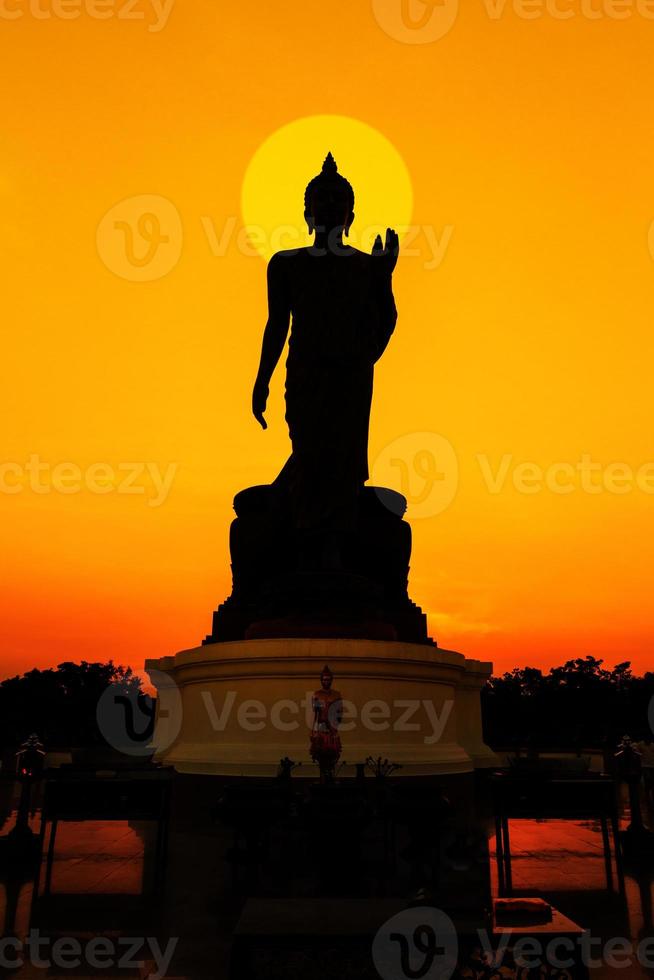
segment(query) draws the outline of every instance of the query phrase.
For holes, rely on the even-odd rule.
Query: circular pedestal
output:
[[[403,766],[397,776],[416,776],[463,773],[498,764],[495,756],[482,742],[479,690],[491,672],[492,665],[468,659],[457,653],[417,644],[379,640],[293,638],[248,640],[206,645],[145,663],[159,696],[155,741],[157,759],[184,773],[227,776],[275,776],[281,758],[288,757],[303,764],[295,775],[315,778],[318,769],[310,760],[309,739],[312,722],[311,695],[320,685],[321,669],[328,663],[345,706],[341,730],[343,774],[352,775],[357,765],[378,756]]]
[[[298,637],[370,639],[434,644],[428,635],[426,614],[410,600],[407,590],[412,537],[410,525],[402,519],[408,502],[401,494],[385,488],[364,486],[358,492],[355,523],[344,533],[335,534],[334,529],[300,530],[296,525],[289,488],[283,480],[272,485],[251,487],[238,493],[233,503],[237,515],[229,530],[233,591],[214,613],[212,630],[206,640],[206,644],[251,639]]]

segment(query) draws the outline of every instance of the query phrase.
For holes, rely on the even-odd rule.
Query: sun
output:
[[[350,231],[349,243],[369,252],[376,235],[391,226],[401,235],[409,229],[413,208],[413,192],[411,179],[403,158],[392,142],[374,128],[354,118],[337,115],[316,115],[295,120],[272,133],[255,152],[245,174],[242,190],[242,213],[251,244],[267,259],[279,249],[307,246],[311,241],[303,217],[304,190],[310,179],[319,173],[327,153],[331,151],[336,159],[339,170],[353,185],[355,192],[355,221]]]

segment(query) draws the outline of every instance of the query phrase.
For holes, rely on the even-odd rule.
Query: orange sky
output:
[[[654,473],[651,416],[654,266],[647,239],[654,216],[652,93],[654,89],[654,25],[644,1],[560,0],[532,20],[512,2],[466,0],[449,32],[429,43],[404,43],[379,25],[398,21],[399,0],[324,3],[224,4],[214,0],[176,0],[164,24],[158,3],[114,0],[2,0],[0,14],[3,95],[0,167],[4,419],[2,447],[2,676],[67,659],[108,659],[133,664],[197,644],[210,628],[212,610],[229,592],[227,536],[234,492],[273,479],[289,452],[282,403],[283,371],[276,374],[265,435],[248,413],[265,313],[265,263],[238,244],[243,179],[254,153],[275,130],[303,117],[326,114],[351,117],[381,133],[403,159],[411,181],[418,253],[401,259],[396,276],[398,330],[377,372],[370,457],[405,458],[409,495],[419,501],[425,485],[415,467],[422,450],[448,470],[414,524],[411,596],[427,610],[438,643],[508,668],[528,663],[545,667],[585,653],[650,669]],[[107,212],[124,200],[145,195],[166,198],[173,210],[162,212],[165,275],[147,282],[148,266],[128,265],[117,251],[128,239]],[[151,466],[136,481],[146,493],[119,493],[95,463],[118,469],[132,463]],[[157,507],[151,472],[169,473],[173,481]],[[434,267],[425,229],[448,245]],[[209,240],[231,226],[236,230],[223,255]],[[383,222],[400,223],[393,186]],[[586,458],[597,467],[590,476],[570,471]],[[321,165],[312,153],[304,162],[307,180]],[[290,223],[301,214],[303,187],[298,186]],[[420,0],[411,0],[414,17],[431,13]],[[278,193],[274,171],[261,195]],[[36,481],[29,459],[46,467]],[[456,494],[443,509],[442,486]],[[364,210],[366,185],[355,187]]]

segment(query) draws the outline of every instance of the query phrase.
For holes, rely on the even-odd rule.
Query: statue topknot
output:
[[[322,170],[322,174],[328,174],[333,175],[338,172],[338,167],[334,158],[330,150],[323,163]]]
[[[311,198],[316,191],[322,188],[334,189],[343,194],[349,209],[354,210],[354,191],[350,182],[338,172],[338,167],[333,154],[329,152],[323,163],[321,172],[309,182],[305,194],[305,211],[310,211],[311,205]]]

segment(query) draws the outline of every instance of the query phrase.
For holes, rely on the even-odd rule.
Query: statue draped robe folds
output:
[[[375,363],[386,348],[397,319],[390,278],[377,272],[374,257],[350,248],[338,253],[315,254],[309,249],[277,254],[270,262],[269,277],[272,309],[277,304],[292,316],[286,379],[286,415],[293,451],[274,484],[289,495],[296,528],[309,530],[325,528],[348,529],[355,522],[357,494],[368,478],[367,445]]]
[[[230,541],[233,586],[231,596],[217,609],[207,643],[273,637],[350,637],[430,643],[425,614],[410,600],[407,589],[411,548],[411,528],[403,519],[407,499],[393,490],[365,485],[368,478],[368,439],[375,362],[383,355],[398,320],[391,282],[399,254],[399,237],[391,227],[376,237],[370,255],[346,244],[354,217],[354,188],[340,175],[333,156],[329,153],[319,174],[310,181],[305,191],[304,214],[312,246],[275,253],[268,266],[268,315],[252,397],[252,414],[264,430],[270,382],[290,335],[286,368],[286,417],[293,452],[273,483],[247,488],[235,496]]]

